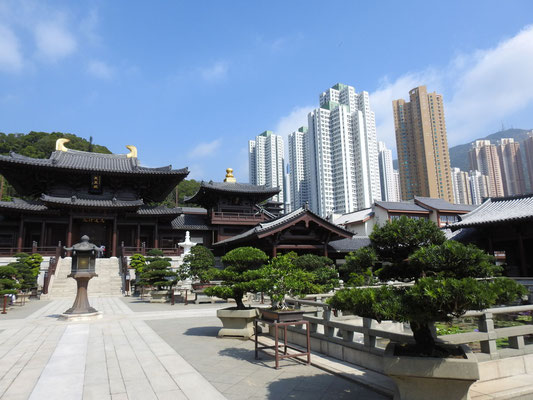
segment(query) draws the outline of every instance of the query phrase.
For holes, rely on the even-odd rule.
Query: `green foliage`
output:
[[[380,278],[384,275],[393,279],[401,279],[408,277],[415,279],[414,285],[397,288],[389,286],[382,286],[378,288],[351,289],[338,292],[329,302],[333,307],[380,321],[386,319],[409,323],[420,352],[424,354],[435,354],[435,343],[429,326],[436,321],[450,322],[453,317],[459,317],[469,310],[481,310],[496,304],[508,303],[517,299],[525,293],[525,288],[514,281],[506,278],[484,279],[500,273],[500,268],[492,263],[493,259],[481,250],[472,245],[464,245],[458,242],[445,242],[442,234],[431,221],[417,220],[402,218],[377,229],[371,235],[372,246],[381,260],[389,263],[380,273]]]
[[[306,254],[301,256],[294,259],[293,262],[294,266],[299,269],[312,272],[316,270],[320,269],[326,266],[333,266],[333,262],[330,258],[322,256],[311,254]]]
[[[179,207],[186,206],[190,207],[195,206],[184,202],[184,197],[190,197],[195,194],[198,190],[202,182],[191,179],[189,180],[185,179],[179,183],[161,204],[170,207]],[[177,192],[178,201],[176,205],[176,193]]]
[[[416,278],[424,276],[454,277],[459,279],[473,276],[481,278],[495,276],[501,274],[501,267],[494,265],[494,258],[477,247],[473,245],[464,245],[456,241],[448,241],[440,245],[432,245],[418,249],[409,258],[409,263]]]
[[[171,287],[177,283],[177,273],[168,269],[171,265],[169,259],[156,256],[147,259],[148,263],[144,266],[140,276],[139,285],[144,286],[150,286],[155,287],[160,290],[164,287]]]
[[[313,273],[297,268],[294,263],[294,258],[292,254],[286,254],[275,257],[266,265],[259,270],[260,274],[260,279],[258,279],[256,285],[257,289],[267,294],[271,299],[273,309],[286,309],[285,296],[298,296],[309,291],[310,287],[315,279]],[[318,267],[321,269],[325,267]]]
[[[199,280],[202,282],[208,282],[212,276],[212,272],[211,268],[215,266],[215,258],[211,250],[201,245],[197,245],[192,248],[190,253],[184,257],[184,261],[180,269],[181,275],[184,279],[188,277]]]
[[[25,134],[10,134],[0,133],[0,154],[7,154],[13,152],[30,157],[37,158],[48,158],[55,149],[56,140],[60,138],[67,138],[71,140],[67,145],[68,148],[76,150],[87,151],[110,154],[111,153],[106,147],[92,144],[91,142],[72,134],[56,132],[49,133],[43,132],[32,132]],[[12,186],[5,181],[3,195],[1,200],[8,201],[13,197],[18,197]]]
[[[234,299],[236,303],[237,309],[245,309],[242,299],[247,292],[255,290],[256,281],[260,276],[258,269],[268,261],[268,258],[264,252],[258,249],[251,247],[242,247],[232,250],[222,257],[222,261],[226,269],[217,272],[215,279],[222,279],[222,285],[208,288],[205,289],[205,293],[209,296],[216,296],[225,299]]]
[[[348,283],[349,286],[360,286],[372,284],[374,280],[373,273],[373,269],[377,259],[377,255],[372,247],[364,247],[349,253],[345,258],[346,262],[339,267],[339,272],[343,280]]]
[[[372,249],[373,247],[379,260],[386,263],[379,273],[380,279],[387,280],[392,278],[409,279],[414,278],[413,273],[406,262],[408,258],[413,252],[421,247],[436,244],[441,244],[445,242],[445,234],[437,227],[438,226],[427,218],[413,219],[402,215],[400,218],[392,221],[388,221],[381,227],[375,226],[373,231],[370,236]]]
[[[16,280],[17,270],[13,267],[9,265],[5,266],[0,266],[0,295],[2,296],[5,294],[16,294],[18,289],[20,288],[20,284]]]
[[[143,270],[146,265],[146,258],[141,254],[136,253],[138,254],[133,254],[130,259],[130,266],[135,269],[136,273],[136,276],[140,276],[140,275],[143,271]]]
[[[37,277],[39,273],[41,263],[43,259],[40,254],[36,253],[30,255],[26,253],[19,253],[14,256],[17,257],[17,261],[9,264],[9,266],[13,267],[16,271],[16,276],[19,281],[21,289],[26,290],[31,289],[37,286]]]
[[[157,249],[153,248],[155,249],[151,249],[147,252],[147,256],[152,257],[163,257],[164,255],[164,253],[161,249]]]

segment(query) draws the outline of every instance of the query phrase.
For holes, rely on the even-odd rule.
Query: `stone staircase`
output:
[[[117,296],[121,295],[122,283],[122,276],[120,275],[119,262],[115,256],[110,258],[102,258],[96,259],[95,269],[98,277],[93,278],[89,281],[88,290],[88,296],[93,297]],[[68,297],[75,298],[77,286],[74,279],[67,277],[71,271],[71,265],[72,261],[69,256],[59,260],[57,267],[47,298],[61,298]]]

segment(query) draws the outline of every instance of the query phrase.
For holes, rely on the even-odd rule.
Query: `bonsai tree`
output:
[[[9,266],[13,267],[16,271],[16,276],[20,283],[20,288],[23,290],[28,290],[37,287],[37,277],[39,273],[41,264],[43,259],[40,254],[36,253],[30,255],[26,253],[19,253],[14,256],[17,257],[17,261],[9,264]]]
[[[17,283],[16,277],[17,271],[14,267],[9,265],[5,266],[0,266],[0,296],[7,294],[16,294],[18,288],[19,290],[21,284]]]
[[[136,275],[136,276],[140,276],[140,275],[143,271],[143,270],[146,265],[146,258],[141,254],[133,254],[130,259],[130,267],[135,269]]]
[[[292,262],[295,268],[312,273],[312,282],[315,284],[310,286],[306,289],[307,293],[315,293],[328,292],[339,286],[339,275],[334,266],[333,260],[327,257],[311,254],[307,254],[297,257],[295,253],[292,253]]]
[[[231,298],[235,300],[237,309],[245,309],[242,299],[245,294],[250,291],[255,290],[256,286],[256,281],[260,276],[257,270],[268,261],[268,256],[261,250],[251,247],[241,247],[230,251],[222,257],[222,261],[225,268],[217,273],[216,278],[223,280],[222,285],[207,288],[204,293],[209,296],[216,296],[225,299]]]
[[[349,253],[345,258],[345,263],[340,266],[340,272],[343,279],[347,282],[349,286],[361,286],[373,284],[375,279],[374,274],[374,266],[377,260],[377,256],[375,250],[371,247],[364,247]]]
[[[215,266],[215,258],[211,250],[201,245],[197,245],[191,248],[190,253],[186,255],[180,269],[182,278],[186,278],[189,277],[193,279],[198,279],[201,283],[209,282],[213,274],[212,268]]]
[[[525,293],[524,287],[507,278],[492,278],[500,272],[500,267],[494,265],[492,257],[473,245],[466,245],[453,241],[437,244],[431,244],[417,249],[413,247],[410,255],[405,259],[395,256],[390,247],[398,248],[398,244],[391,241],[389,247],[383,245],[375,246],[378,258],[385,257],[396,262],[389,265],[388,276],[399,279],[412,275],[415,282],[413,286],[400,287],[382,286],[374,288],[340,290],[329,302],[334,308],[350,311],[357,315],[374,319],[380,322],[384,320],[392,320],[400,322],[409,322],[416,344],[416,351],[421,354],[439,356],[445,355],[445,351],[437,348],[431,327],[435,321],[449,321],[454,317],[459,317],[469,310],[481,310],[496,304],[503,304],[516,299]],[[371,237],[384,238],[382,229],[390,232],[391,227],[386,225],[382,228],[377,228]],[[400,227],[399,231],[410,231],[414,235],[419,235],[408,227]],[[414,243],[415,239],[405,237],[403,243]],[[402,265],[408,270],[408,274],[401,270]],[[432,234],[430,229],[425,229],[426,233]],[[402,247],[402,257],[406,254]],[[432,236],[438,241],[438,236]]]
[[[172,286],[176,284],[177,280],[177,273],[168,269],[171,265],[168,258],[163,258],[157,255],[147,258],[148,263],[144,266],[140,276],[140,285],[156,287],[158,290],[162,290],[162,287]],[[161,253],[155,252],[151,254],[159,254]],[[155,249],[150,251],[155,251]]]
[[[272,309],[278,310],[285,310],[288,308],[285,302],[286,296],[297,296],[306,293],[315,288],[314,282],[316,278],[312,273],[296,267],[295,262],[298,258],[294,252],[289,254],[281,255],[274,258],[266,265],[260,269],[260,278],[257,282],[257,288],[266,293],[271,299],[272,305]]]

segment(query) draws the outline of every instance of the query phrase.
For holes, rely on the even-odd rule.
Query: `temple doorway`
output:
[[[98,246],[105,246],[106,250],[104,254],[105,257],[109,257],[112,251],[111,242],[112,226],[111,228],[112,221],[107,221],[101,218],[85,218],[83,219],[74,221],[73,232],[73,243],[77,243],[83,235],[89,236],[91,242]]]

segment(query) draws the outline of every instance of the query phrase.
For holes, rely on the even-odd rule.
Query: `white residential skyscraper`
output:
[[[455,167],[456,168],[452,168],[452,174],[451,172],[454,197],[454,204],[472,204],[472,198],[470,181],[468,173],[459,169]]]
[[[376,200],[381,200],[381,192],[374,112],[370,108],[368,92],[356,93],[354,87],[342,84],[337,84],[320,95],[320,107],[308,114],[309,125],[307,147],[308,145],[307,171],[309,175],[309,197],[311,209],[323,216],[328,216],[335,212],[341,214],[369,207]]]
[[[490,197],[490,181],[488,176],[483,174],[479,171],[475,170],[473,171],[471,170],[469,174],[470,176],[470,183],[472,198],[472,204],[477,205],[482,203],[484,198]]]
[[[290,202],[291,206],[291,210],[296,210],[304,204],[309,201],[308,175],[306,170],[307,160],[307,133],[308,131],[306,127],[300,127],[298,130],[290,134],[288,138],[289,154],[290,182],[290,189],[291,197]]]
[[[386,148],[385,142],[378,142],[378,154],[380,178],[382,200],[394,202],[400,201],[398,194],[399,190],[393,168],[392,151]]]
[[[281,136],[275,134],[271,131],[265,131],[256,137],[256,140],[249,140],[249,179],[251,184],[258,185],[265,185],[268,187],[280,187],[280,193],[272,198],[275,201],[284,202],[284,151],[283,140]]]

